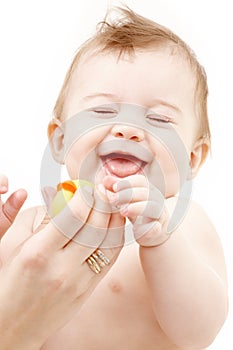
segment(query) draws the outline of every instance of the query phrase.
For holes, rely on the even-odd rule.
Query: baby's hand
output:
[[[169,237],[169,233],[167,233],[167,229],[169,217],[167,209],[165,207],[165,199],[161,192],[157,188],[150,184],[145,176],[141,175],[132,175],[120,180],[118,178],[111,176],[106,176],[103,181],[104,185],[108,191],[108,197],[110,202],[118,208],[122,216],[127,217],[133,225],[133,230],[136,241],[143,246],[156,246],[165,242]]]
[[[12,194],[10,196],[6,201],[5,204],[1,199],[1,195],[7,193],[8,191],[8,180],[6,176],[2,175],[0,175],[0,239],[8,229],[11,225],[18,213],[21,208],[27,197],[27,194],[25,190],[21,189],[20,189],[16,191]]]

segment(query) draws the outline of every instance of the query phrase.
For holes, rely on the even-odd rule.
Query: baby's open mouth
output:
[[[101,156],[101,160],[102,160],[105,171],[107,175],[113,175],[121,178],[141,173],[144,167],[147,163],[144,161],[130,154],[118,153],[113,152],[103,156]]]

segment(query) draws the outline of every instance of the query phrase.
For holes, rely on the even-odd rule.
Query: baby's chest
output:
[[[157,323],[151,306],[149,294],[137,255],[133,247],[127,247],[108,274],[95,290],[91,296],[82,308],[68,324],[49,340],[43,350],[53,350],[57,349],[59,344],[59,349],[74,350],[78,349],[83,350],[101,349],[106,350],[124,349],[131,350],[152,349],[154,350],[162,348],[155,346],[167,343],[168,341]]]

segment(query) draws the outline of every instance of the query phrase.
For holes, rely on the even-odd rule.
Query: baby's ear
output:
[[[196,141],[190,154],[190,164],[192,172],[192,178],[194,178],[197,174],[200,168],[206,159],[209,152],[210,147],[209,140],[203,139],[205,138],[201,138]]]
[[[54,118],[53,118],[51,122],[49,123],[47,133],[48,131],[48,135],[51,151],[54,159],[59,163],[63,164],[64,162],[64,133],[63,129],[62,124],[58,119]]]

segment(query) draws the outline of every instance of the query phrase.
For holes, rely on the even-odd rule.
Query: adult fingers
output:
[[[9,197],[5,204],[0,199],[0,238],[4,237],[3,236],[12,224],[15,218],[23,204],[27,196],[27,195],[26,191],[22,190],[18,190]]]
[[[3,194],[7,192],[8,190],[8,179],[4,174],[0,174],[0,194]]]
[[[83,267],[86,271],[86,274],[90,276],[93,280],[97,279],[98,280],[102,278],[109,270],[112,266],[116,260],[124,244],[124,232],[125,220],[122,216],[117,213],[113,213],[109,222],[108,232],[103,242],[98,248],[93,251],[86,250],[86,254],[83,261]]]
[[[80,187],[75,193],[71,200],[67,204],[63,210],[57,215],[51,219],[50,223],[42,230],[32,237],[26,242],[24,246],[29,245],[30,247],[34,244],[37,250],[45,252],[49,255],[54,251],[62,248],[67,245],[68,242],[71,241],[76,234],[85,224],[93,208],[94,200],[93,194],[92,194],[90,189],[86,190],[85,187]]]
[[[83,261],[97,249],[101,245],[104,240],[108,230],[111,213],[111,208],[108,202],[102,200],[98,193],[94,191],[94,207],[89,216],[85,224],[77,233],[69,243],[64,247],[66,251],[70,256],[73,255],[77,258],[77,255]]]
[[[15,218],[25,201],[27,197],[27,192],[23,189],[19,189],[10,196],[5,203],[5,204],[2,205],[2,210],[4,214],[11,223],[13,222]]]
[[[118,213],[112,213],[109,203],[101,200],[97,193],[95,193],[95,206],[83,228],[78,232],[72,241],[71,241],[65,246],[64,251],[67,260],[72,261],[73,264],[77,265],[81,261],[87,271],[93,275],[93,272],[87,262],[89,258],[89,263],[98,264],[94,266],[100,269],[104,267],[105,272],[115,260],[119,253],[124,243],[124,232],[125,218]],[[102,262],[101,258],[101,254],[104,254]],[[99,252],[100,256],[97,256]]]
[[[125,218],[123,217],[118,213],[113,213],[110,220],[107,234],[105,238],[100,247],[101,251],[108,257],[111,263],[113,263],[116,259],[120,252],[124,244],[125,237],[124,232],[125,234]]]
[[[101,244],[100,248],[107,249],[114,249],[119,247],[121,248],[124,243],[125,220],[125,218],[118,212],[114,213],[112,213],[109,223],[107,234],[105,238]]]

